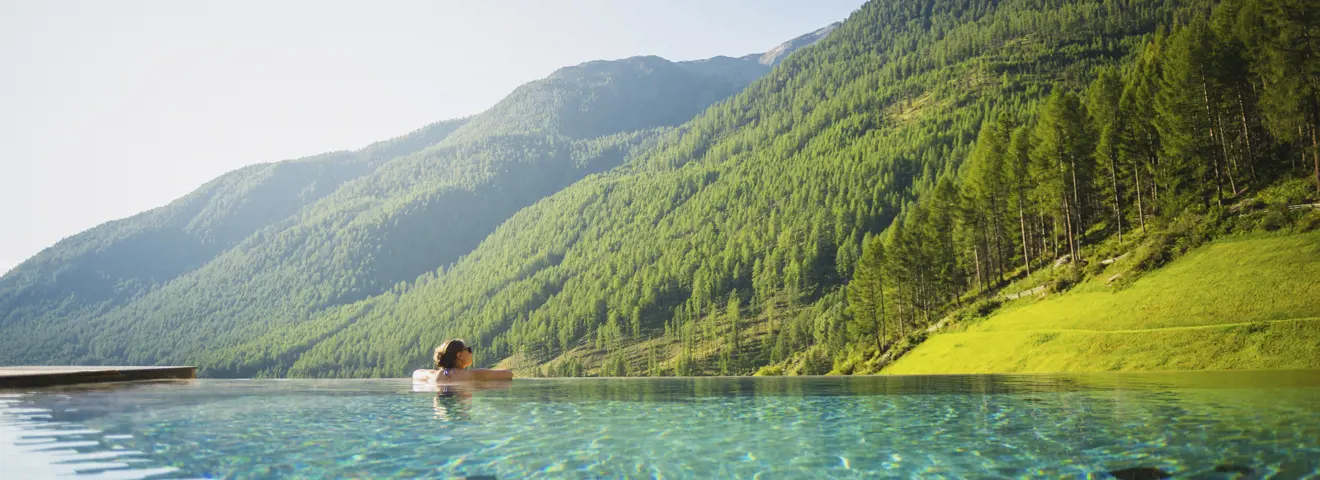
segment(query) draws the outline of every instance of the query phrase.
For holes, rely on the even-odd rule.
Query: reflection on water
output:
[[[769,378],[521,379],[511,383],[447,386],[412,384],[407,380],[205,380],[0,392],[0,478],[26,478],[76,473],[105,478],[231,477],[240,478],[321,477],[654,478],[872,478],[877,476],[968,478],[1038,477],[1143,478],[1306,478],[1320,473],[1320,371],[1135,374]]]
[[[430,392],[435,393],[433,408],[437,419],[448,421],[468,420],[474,391],[489,390],[505,390],[512,387],[512,382],[499,381],[468,384],[438,384],[423,382],[413,382],[412,387],[414,392]]]

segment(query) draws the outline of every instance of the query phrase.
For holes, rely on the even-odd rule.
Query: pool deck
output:
[[[0,388],[13,388],[36,387],[92,383],[171,379],[196,379],[196,367],[188,366],[150,366],[146,367],[130,366],[14,366],[0,368]]]

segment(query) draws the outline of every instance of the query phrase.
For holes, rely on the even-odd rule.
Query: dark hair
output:
[[[464,350],[471,351],[471,348],[466,345],[462,339],[453,339],[446,342],[434,350],[433,356],[437,370],[454,368],[457,360],[458,353]]]

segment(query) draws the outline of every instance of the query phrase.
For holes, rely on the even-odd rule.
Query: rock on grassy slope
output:
[[[882,372],[896,374],[1235,369],[1320,368],[1320,231],[1300,234],[1255,235],[1221,240],[1198,249],[1116,291],[1107,285],[1102,274],[1066,293],[1039,298],[1030,296],[1006,304],[1000,311],[957,332],[936,334]]]

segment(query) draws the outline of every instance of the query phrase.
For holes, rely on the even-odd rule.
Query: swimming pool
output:
[[[199,380],[0,391],[0,478],[36,478],[74,473],[103,478],[465,477],[474,478],[871,478],[882,476],[925,478],[1082,477],[1157,478],[1167,475],[1207,478],[1303,478],[1320,474],[1320,371],[1129,374],[751,378],[519,379],[510,384],[437,391],[401,380]]]

